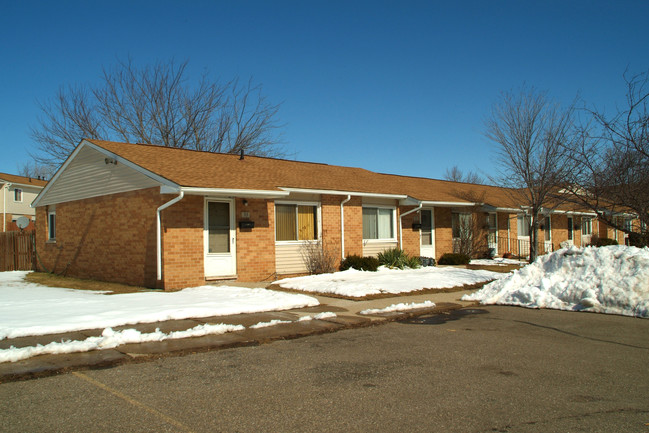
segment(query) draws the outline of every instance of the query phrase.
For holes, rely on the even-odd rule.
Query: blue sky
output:
[[[196,78],[204,71],[224,81],[237,76],[261,83],[270,102],[283,102],[279,113],[286,150],[300,160],[361,167],[380,172],[439,178],[454,164],[465,170],[493,172],[493,145],[483,137],[485,116],[502,91],[514,89],[524,83],[549,91],[551,96],[567,104],[578,94],[592,105],[609,110],[624,102],[623,71],[641,72],[649,69],[649,1],[474,1],[441,2],[381,1],[155,1],[107,2],[9,2],[0,2],[0,172],[16,173],[35,148],[28,129],[36,125],[39,112],[37,102],[53,97],[60,85],[98,82],[103,67],[130,56],[140,65],[166,59],[190,60],[190,75]]]

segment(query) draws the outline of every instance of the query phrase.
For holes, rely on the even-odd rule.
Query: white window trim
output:
[[[521,219],[525,220],[526,218],[530,220],[531,223],[531,216],[526,214],[518,214],[517,217],[517,238],[520,240],[528,240],[530,239],[531,231],[531,226],[530,228],[528,224],[528,229],[530,233],[527,234],[529,235],[521,235],[519,229],[518,231],[519,225],[520,218]]]
[[[454,211],[452,212],[451,213],[451,232],[452,238],[453,240],[457,240],[462,239],[461,237],[457,237],[453,236],[453,226],[452,222],[453,218],[452,214],[465,215],[469,215],[470,220],[471,218],[471,223],[470,238],[473,238],[474,233],[473,232],[473,215],[475,215],[471,212],[466,212]]]
[[[47,221],[47,242],[56,242],[56,230],[57,232],[56,223],[56,210],[49,210],[47,216],[48,214]],[[51,216],[54,216],[54,237],[51,236],[52,231],[51,228]]]
[[[22,203],[24,199],[24,190],[21,188],[14,188],[14,203]],[[20,192],[20,200],[16,200],[16,192]]]
[[[382,205],[367,204],[363,204],[362,209],[367,208],[388,209],[392,211],[392,229],[393,237],[389,238],[367,239],[363,237],[363,243],[378,243],[393,242],[397,242],[397,231],[396,222],[397,218],[396,213],[396,206]],[[361,211],[361,223],[362,221],[362,210]],[[361,225],[361,231],[363,231],[362,223]]]
[[[276,245],[303,245],[312,242],[322,242],[322,229],[321,206],[321,202],[307,201],[275,201],[273,207],[275,227],[274,232],[274,239]],[[317,228],[318,231],[316,239],[310,240],[280,241],[276,240],[277,233],[276,224],[277,220],[276,215],[276,205],[285,205],[308,206],[316,206]]]

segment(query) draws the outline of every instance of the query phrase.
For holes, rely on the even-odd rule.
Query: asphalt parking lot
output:
[[[649,432],[649,320],[607,315],[502,307],[474,307],[438,315],[427,315],[372,327],[347,330],[257,346],[219,350],[95,370],[78,371],[55,376],[0,384],[0,424],[5,432],[121,431],[138,432],[154,431],[233,432],[266,431],[331,431],[560,432]]]

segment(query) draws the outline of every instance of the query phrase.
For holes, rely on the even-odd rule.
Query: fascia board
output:
[[[290,193],[283,191],[261,190],[234,189],[216,188],[183,187],[177,187],[161,186],[160,194],[168,194],[177,193],[181,191],[188,195],[221,196],[249,197],[252,198],[280,198],[287,197]]]
[[[425,206],[429,206],[448,207],[454,207],[467,206],[465,207],[480,205],[480,203],[468,202],[460,202],[440,201],[424,201],[420,202]]]
[[[340,195],[348,196],[346,195],[366,197],[381,198],[387,198],[403,200],[408,199],[408,195],[394,194],[371,193],[361,192],[347,191],[331,190],[315,189],[301,188],[279,187],[283,191],[299,193],[317,194]]]

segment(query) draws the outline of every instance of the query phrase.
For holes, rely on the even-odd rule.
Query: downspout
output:
[[[6,198],[7,192],[9,188],[11,185],[11,183],[5,183],[3,187],[3,232],[6,232]]]
[[[399,220],[399,246],[402,250],[403,249],[402,236],[402,218],[405,216],[417,211],[421,210],[423,206],[423,202],[419,202],[419,206],[411,210],[400,215]]]
[[[344,210],[343,208],[345,203],[349,202],[351,199],[351,195],[348,194],[346,199],[343,200],[340,205],[341,225],[341,254],[343,261],[345,258],[345,242],[344,237],[345,239],[344,220]]]
[[[161,228],[161,211],[169,207],[179,201],[184,197],[184,191],[181,189],[178,196],[166,203],[157,208],[156,217],[157,215],[157,229],[156,233],[157,237],[157,279],[158,281],[162,280],[162,251]]]

